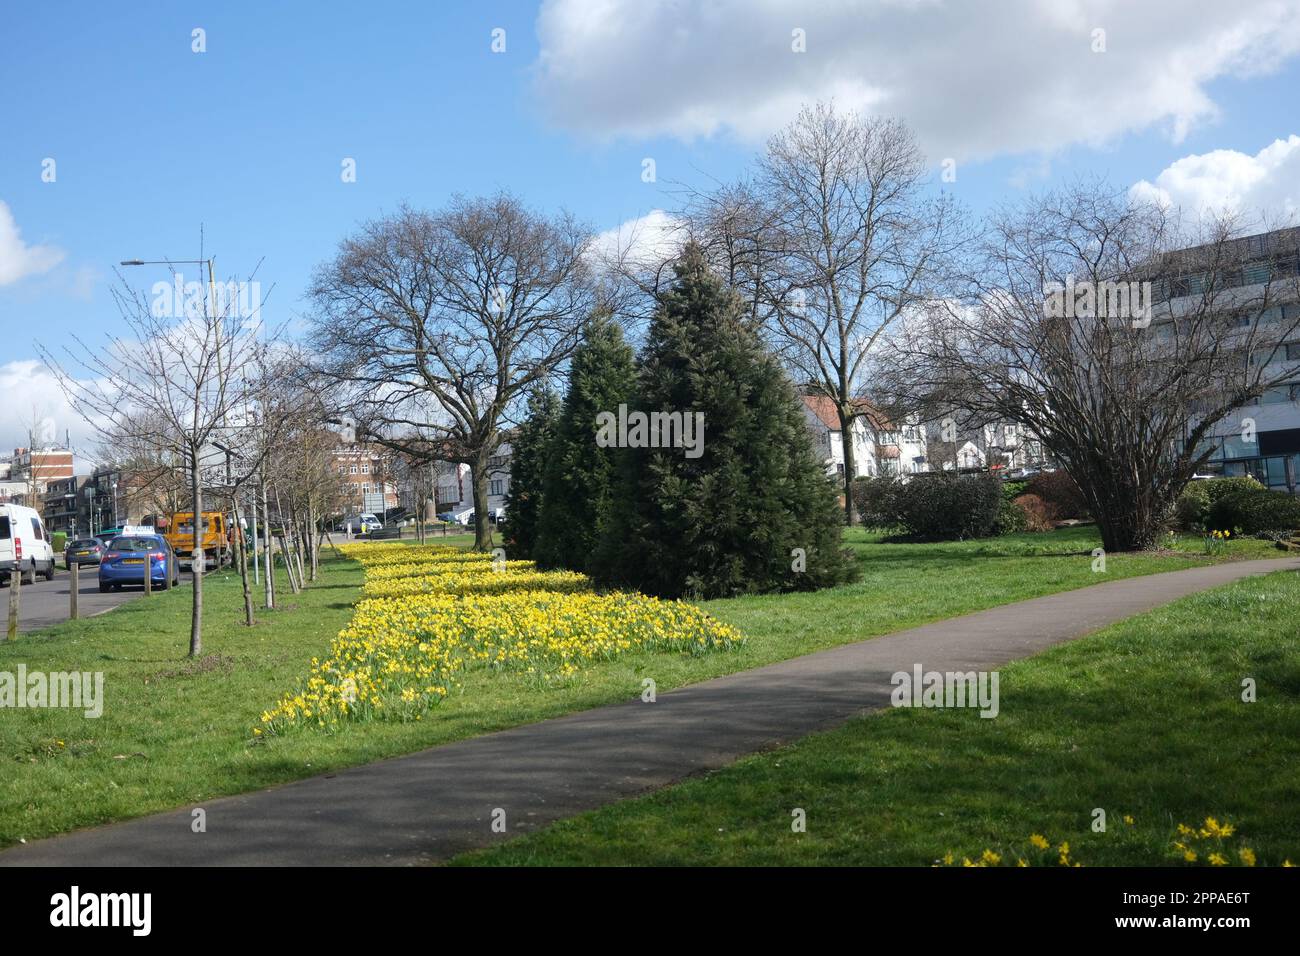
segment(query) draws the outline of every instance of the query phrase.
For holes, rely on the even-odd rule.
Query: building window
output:
[[[1271,272],[1270,263],[1266,262],[1256,263],[1246,265],[1242,270],[1243,276],[1243,283],[1247,285],[1257,284],[1261,284],[1269,281]]]
[[[356,464],[352,464],[349,469],[349,473],[354,475],[358,473],[358,467]]]
[[[361,474],[370,474],[370,467],[369,463],[361,463],[360,470]]]
[[[494,479],[489,482],[489,492],[491,495],[498,496],[503,494],[503,488],[504,482],[500,479]]]

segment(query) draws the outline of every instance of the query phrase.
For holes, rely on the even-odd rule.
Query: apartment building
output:
[[[369,512],[379,514],[400,505],[397,470],[388,451],[378,446],[355,444],[338,448],[333,453],[333,463],[340,480],[343,510],[349,513]]]
[[[55,445],[48,445],[41,448],[16,448],[3,467],[5,485],[11,500],[20,498],[30,506],[39,508],[50,482],[70,478],[74,475],[73,453],[70,449]]]
[[[863,413],[853,421],[852,436],[855,477],[885,475],[905,475],[928,471],[926,427],[918,422],[893,423],[863,398],[859,402]],[[843,476],[845,469],[844,438],[834,402],[825,395],[801,395],[804,414],[818,454],[822,459],[828,475]]]
[[[79,533],[90,533],[90,501],[83,492],[90,480],[89,476],[81,475],[50,481],[43,497],[42,517],[47,530],[51,532],[64,532],[71,538]]]
[[[474,509],[472,476],[470,467],[464,463],[439,462],[436,485],[437,514],[450,514],[458,521],[463,521]],[[495,455],[489,459],[488,492],[487,509],[499,518],[504,516],[510,487],[511,444],[507,441],[502,444]]]
[[[929,438],[927,447],[930,469],[937,471],[956,471],[990,470],[1012,473],[1046,467],[1046,457],[1040,441],[1024,424],[1003,421],[981,422],[963,412],[926,425]],[[951,440],[943,441],[944,434],[951,435]]]
[[[1252,476],[1270,488],[1296,493],[1300,488],[1300,375],[1297,380],[1275,387],[1249,405],[1233,411],[1215,426],[1206,446],[1213,454],[1204,471],[1222,476]],[[1248,302],[1261,296],[1268,283],[1273,303],[1262,312],[1244,311],[1238,321],[1247,328],[1258,319],[1259,327],[1266,328],[1271,322],[1286,327],[1300,322],[1300,229],[1291,228],[1245,237],[1233,243],[1234,258],[1240,265],[1216,277],[1225,300]],[[1182,308],[1194,308],[1205,290],[1206,275],[1193,267],[1165,277],[1156,283],[1155,300],[1167,303],[1175,316]],[[1279,375],[1300,361],[1300,330],[1278,349],[1252,354],[1248,361],[1276,366]],[[1156,321],[1152,331],[1160,338],[1172,334],[1169,321]]]

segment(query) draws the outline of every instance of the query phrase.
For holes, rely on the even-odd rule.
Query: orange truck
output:
[[[220,512],[202,512],[201,546],[204,554],[205,570],[219,568],[231,560],[232,548],[232,523],[228,515]],[[179,512],[171,516],[165,537],[174,552],[181,567],[188,568],[192,562],[192,556],[195,549],[193,512]]]

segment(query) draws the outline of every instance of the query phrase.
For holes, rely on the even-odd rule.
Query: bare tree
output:
[[[304,356],[300,349],[283,344],[278,335],[269,335],[251,346],[252,356],[243,371],[243,405],[233,412],[213,444],[225,457],[225,479],[218,493],[229,505],[233,525],[232,546],[235,565],[241,579],[245,625],[251,627],[255,622],[245,523],[258,512],[260,492],[282,451],[293,444],[294,432],[312,422],[317,428],[323,416],[319,394],[303,380]],[[268,575],[266,608],[273,607],[274,586]],[[287,458],[303,468],[290,446]],[[267,529],[269,516],[263,515],[263,527]]]
[[[163,422],[146,409],[138,413],[125,412],[117,423],[108,425],[98,444],[97,463],[117,472],[124,484],[123,493],[136,503],[140,512],[169,516],[182,510],[187,494],[185,469],[180,459],[175,456],[170,443],[163,438],[166,430]]]
[[[566,215],[545,219],[505,193],[486,199],[455,198],[445,210],[429,213],[403,208],[398,214],[368,223],[343,243],[336,257],[317,271],[311,293],[317,308],[312,339],[322,356],[321,372],[343,389],[337,401],[352,410],[361,436],[417,458],[467,463],[471,469],[476,513],[476,549],[488,549],[492,541],[487,509],[490,461],[503,440],[502,425],[530,387],[551,375],[575,347],[583,320],[594,308],[597,296],[586,254],[592,233]]]
[[[1249,406],[1270,390],[1296,381],[1300,363],[1289,359],[1284,345],[1300,328],[1297,228],[1243,239],[1241,222],[1231,217],[1203,220],[1194,229],[1183,227],[1178,211],[1136,200],[1096,182],[1081,182],[1000,212],[971,268],[964,296],[935,304],[907,327],[890,352],[896,388],[921,400],[927,393],[961,397],[964,407],[991,420],[1025,424],[1078,482],[1100,527],[1105,548],[1120,551],[1151,547],[1179,491],[1213,453],[1205,441],[1220,422],[1253,435]]]
[[[204,558],[201,545],[205,469],[213,464],[213,440],[219,438],[232,413],[246,405],[246,371],[255,354],[256,332],[246,317],[236,313],[229,301],[223,310],[205,296],[200,308],[184,309],[161,307],[121,278],[113,293],[126,333],[111,336],[97,349],[74,337],[75,346],[62,349],[62,360],[41,345],[39,351],[71,402],[104,441],[149,445],[185,470],[194,520],[193,594],[189,652],[193,658],[202,653],[203,570]]]
[[[763,325],[773,345],[802,387],[833,402],[843,438],[846,520],[853,522],[851,483],[856,474],[854,423],[875,411],[869,397],[874,355],[886,331],[911,309],[935,294],[947,257],[967,239],[957,209],[946,196],[928,193],[925,160],[908,128],[898,120],[838,112],[831,104],[806,107],[791,125],[771,138],[752,181],[694,200],[688,214],[710,257],[749,302],[754,323]]]

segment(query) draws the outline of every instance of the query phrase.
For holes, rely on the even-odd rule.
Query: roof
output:
[[[840,423],[834,400],[824,395],[806,395],[801,396],[803,403],[830,431],[840,432]],[[879,429],[890,430],[893,425],[866,398],[857,398],[854,403],[872,426]]]

